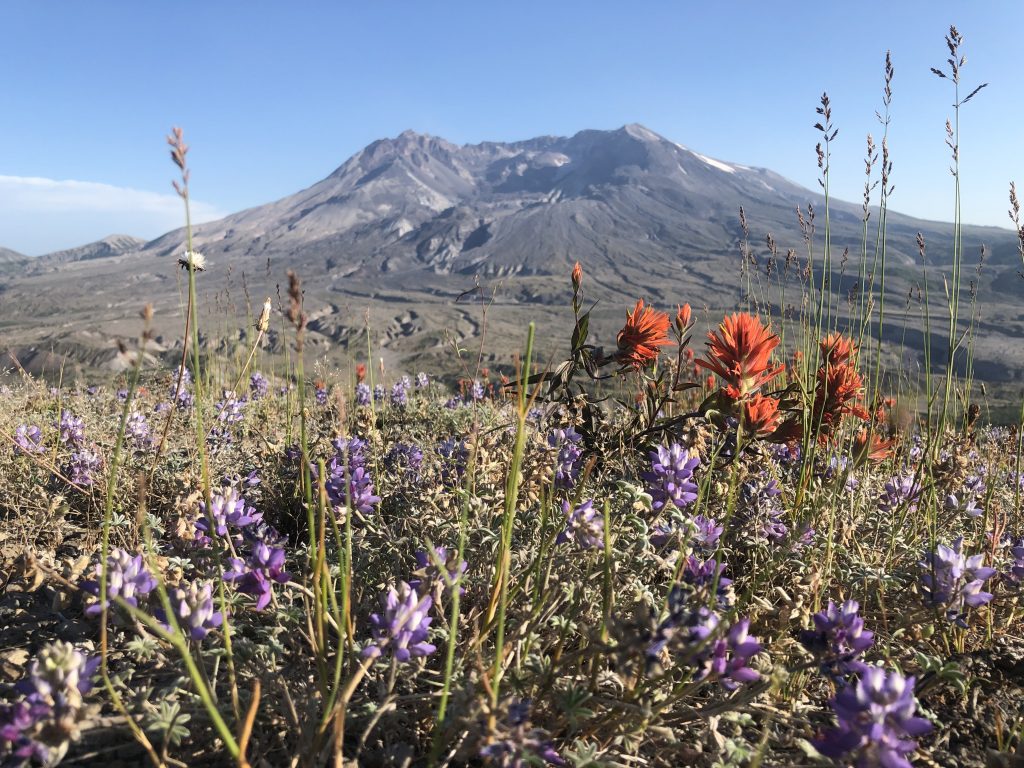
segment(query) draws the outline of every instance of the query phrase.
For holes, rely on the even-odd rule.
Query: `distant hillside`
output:
[[[48,267],[60,264],[108,257],[136,251],[146,244],[145,240],[126,235],[115,234],[86,245],[54,252],[38,257],[33,264],[38,267]]]

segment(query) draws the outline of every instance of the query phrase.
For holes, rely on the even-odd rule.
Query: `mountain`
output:
[[[50,267],[71,262],[84,261],[119,255],[139,250],[146,244],[145,240],[126,235],[114,234],[92,243],[77,247],[54,252],[39,257],[33,262],[36,269]]]
[[[566,338],[568,273],[576,259],[585,266],[587,296],[599,301],[593,327],[610,341],[626,307],[641,296],[664,308],[683,301],[708,309],[708,320],[737,305],[743,234],[738,211],[744,209],[751,247],[763,271],[767,262],[766,236],[770,233],[780,249],[774,282],[782,278],[787,249],[794,249],[787,278],[793,285],[787,301],[800,297],[797,277],[807,252],[796,209],[814,229],[810,242],[820,263],[824,225],[822,197],[768,170],[712,159],[633,123],[612,131],[586,130],[569,137],[546,136],[518,142],[458,146],[437,137],[410,132],[371,143],[318,183],[291,196],[194,228],[194,243],[211,264],[199,282],[206,297],[223,315],[243,316],[242,294],[258,305],[264,296],[275,296],[288,268],[304,277],[312,348],[336,359],[365,353],[365,313],[380,344],[373,352],[391,367],[452,367],[450,342],[468,347],[483,335],[485,358],[503,365],[520,345],[526,319],[537,321],[549,352]],[[174,230],[146,244],[86,261],[53,256],[37,274],[0,278],[0,295],[21,338],[19,348],[58,349],[86,368],[95,354],[74,349],[95,343],[81,334],[96,334],[107,343],[137,333],[135,314],[144,301],[153,301],[169,358],[180,342],[179,293],[184,230]],[[980,375],[992,381],[1014,382],[1024,367],[1023,324],[1014,233],[998,228],[965,227],[964,244],[971,260],[987,244],[987,269],[976,279],[984,329],[975,363]],[[915,234],[924,233],[929,262],[939,270],[951,260],[952,225],[888,214],[887,312],[898,314],[885,334],[919,351],[921,334],[903,330],[903,313],[920,314],[919,306],[908,299],[921,275]],[[862,206],[833,200],[830,219],[835,291],[844,298],[855,288],[863,237]],[[245,329],[206,342],[222,348],[245,343]],[[271,349],[283,349],[280,322],[270,341]],[[46,295],[59,311],[39,309],[38,295]],[[230,323],[206,320],[201,327],[224,327]],[[932,340],[938,350],[946,341],[936,332]],[[873,244],[875,213],[868,229]]]
[[[0,247],[0,273],[5,271],[12,270],[19,268],[27,262],[29,258],[26,256],[10,249]]]

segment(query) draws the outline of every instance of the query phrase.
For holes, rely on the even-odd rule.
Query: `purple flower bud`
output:
[[[1012,561],[1007,570],[1003,575],[1003,579],[1013,586],[1018,587],[1024,585],[1024,537],[1016,542],[1016,544],[1010,547],[1009,551]]]
[[[436,600],[442,593],[450,590],[462,577],[468,569],[468,562],[458,559],[456,550],[442,547],[435,547],[433,559],[427,551],[418,551],[415,556],[419,568],[413,573],[420,577],[409,581],[409,586],[418,591],[431,594]],[[465,589],[460,587],[460,594],[464,594]]]
[[[225,487],[221,493],[212,495],[209,511],[204,501],[199,503],[200,513],[195,523],[196,535],[196,543],[203,546],[210,546],[212,534],[222,537],[228,536],[229,525],[239,531],[262,519],[262,514],[247,504],[246,500],[232,487]]]
[[[40,650],[28,668],[28,677],[16,686],[32,700],[47,704],[58,714],[77,710],[82,704],[82,695],[92,689],[92,678],[101,661],[98,657],[90,659],[69,642],[55,641]]]

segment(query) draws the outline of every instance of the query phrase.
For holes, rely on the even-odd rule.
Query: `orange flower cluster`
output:
[[[638,299],[633,312],[627,312],[627,322],[617,336],[618,351],[615,359],[624,367],[640,370],[655,362],[659,353],[659,348],[672,343],[668,338],[670,319],[666,313],[656,311],[650,306],[645,306],[642,299]]]
[[[769,438],[775,433],[779,426],[780,417],[778,400],[757,393],[742,403],[743,413],[742,423],[748,436],[758,438]]]
[[[831,438],[845,415],[851,415],[866,422],[871,416],[862,404],[864,389],[863,381],[855,366],[856,345],[853,341],[838,334],[831,334],[820,342],[822,361],[816,375],[816,385],[813,412],[813,423],[818,426],[820,441],[825,442]]]
[[[868,428],[862,428],[854,438],[853,455],[855,464],[859,466],[867,461],[880,462],[892,456],[892,450],[895,444],[895,439],[883,439],[873,432],[869,432]]]
[[[762,324],[758,318],[747,313],[736,313],[725,318],[716,332],[709,332],[705,359],[696,360],[697,365],[717,375],[726,385],[723,392],[732,400],[738,400],[754,394],[766,383],[772,380],[783,370],[784,366],[772,367],[769,361],[771,353],[779,343],[779,337]]]

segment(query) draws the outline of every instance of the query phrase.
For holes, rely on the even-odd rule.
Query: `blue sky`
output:
[[[883,54],[891,48],[896,71],[890,143],[895,164],[893,208],[928,218],[949,219],[953,195],[943,126],[953,100],[949,84],[928,73],[947,57],[943,37],[952,21],[966,38],[964,85],[991,84],[961,112],[964,214],[968,222],[1006,225],[1008,181],[1024,184],[1024,86],[1020,81],[1019,31],[1024,25],[1024,2],[703,3],[689,2],[312,2],[53,2],[25,0],[0,4],[0,27],[4,28],[0,172],[0,245],[31,254],[77,245],[116,231],[153,238],[181,220],[163,137],[174,123],[183,126],[192,148],[193,194],[200,218],[211,218],[291,194],[325,176],[366,143],[410,128],[460,142],[521,139],[638,122],[707,156],[770,168],[806,186],[816,186],[814,109],[823,90],[830,92],[839,133],[834,155],[833,186],[836,195],[858,201],[862,192],[865,134],[881,135],[873,112],[881,106]]]

